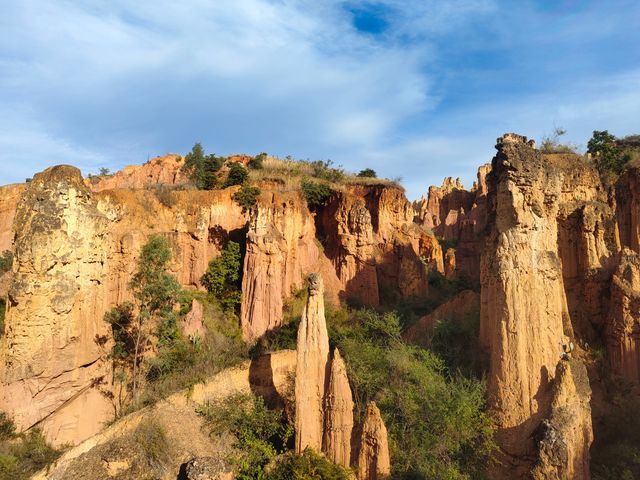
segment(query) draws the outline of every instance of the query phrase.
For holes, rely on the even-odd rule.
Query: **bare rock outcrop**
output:
[[[358,480],[381,480],[389,478],[391,470],[387,431],[379,410],[375,402],[370,402],[367,408],[367,412],[362,429],[362,433],[358,457],[358,465],[357,476]]]
[[[287,193],[265,192],[253,212],[249,224],[242,288],[241,321],[243,336],[248,341],[255,340],[268,331],[281,325],[283,302],[291,293],[302,287],[305,275],[319,265],[320,257],[315,235],[313,219],[300,195],[296,192]]]
[[[0,253],[12,249],[13,237],[13,226],[18,204],[22,195],[27,188],[27,184],[13,184],[0,187]]]
[[[558,232],[557,217],[564,178],[561,169],[552,163],[544,161],[542,156],[524,136],[508,134],[499,139],[488,182],[489,232],[481,264],[481,341],[490,351],[490,371],[488,377],[488,400],[498,427],[496,438],[501,450],[501,467],[492,473],[494,478],[516,478],[528,475],[537,451],[532,436],[550,410],[552,398],[551,388],[565,335],[571,337],[573,332],[568,314],[562,277],[562,267],[558,252]]]
[[[96,208],[96,203],[83,181],[78,169],[66,165],[48,169],[34,177],[17,208],[14,249],[15,253],[14,278],[10,288],[5,331],[0,350],[2,377],[0,408],[11,416],[21,431],[39,425],[50,440],[59,445],[95,434],[110,417],[111,411],[108,403],[96,386],[109,378],[110,371],[102,350],[94,341],[95,336],[107,335],[107,325],[101,320],[108,305],[102,284],[107,275],[108,261],[104,246],[109,219]]]
[[[538,459],[532,473],[533,480],[556,480],[575,479],[586,480],[590,479],[589,450],[593,437],[590,402],[591,392],[586,368],[578,359],[558,362],[552,390],[551,415],[541,423],[538,433]]]
[[[182,156],[173,154],[153,158],[141,166],[128,166],[117,172],[112,175],[101,177],[94,177],[86,181],[92,190],[96,192],[115,189],[139,189],[151,186],[160,185],[176,185],[188,183],[188,177],[180,170],[184,164],[184,160]]]
[[[325,396],[325,421],[323,447],[323,451],[331,461],[349,469],[351,458],[351,443],[354,421],[353,413],[354,405],[352,393],[347,375],[346,365],[337,347],[332,357],[328,389]]]
[[[320,452],[322,448],[324,424],[324,401],[328,378],[329,354],[329,342],[325,319],[323,294],[324,290],[322,279],[318,273],[312,273],[308,279],[308,285],[309,294],[306,305],[303,311],[298,333],[295,390],[295,452],[300,453],[308,447]]]
[[[640,384],[640,255],[625,247],[620,254],[619,264],[611,282],[610,310],[607,319],[605,332],[607,349],[610,366],[613,371],[627,380],[636,384]]]
[[[206,332],[206,328],[203,322],[204,316],[204,312],[203,305],[198,301],[194,299],[192,302],[191,309],[182,321],[180,327],[183,334],[192,341],[198,338],[204,338]]]

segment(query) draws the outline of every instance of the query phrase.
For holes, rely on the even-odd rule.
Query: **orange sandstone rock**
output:
[[[357,476],[358,480],[381,480],[389,478],[391,470],[387,431],[379,410],[375,402],[370,402],[367,408],[367,414],[362,429],[362,433],[359,451]]]
[[[323,451],[331,461],[349,469],[351,457],[351,441],[354,421],[353,416],[354,404],[345,363],[338,349],[336,347],[331,363],[329,383],[325,398],[325,421],[323,447]]]
[[[183,334],[188,338],[193,341],[196,337],[203,338],[207,332],[203,322],[204,313],[202,304],[194,299],[192,303],[191,309],[182,321],[180,326]]]
[[[328,378],[329,344],[324,311],[324,302],[323,298],[324,290],[322,279],[318,274],[312,273],[308,280],[309,284],[308,288],[309,294],[302,316],[298,332],[295,386],[295,452],[300,453],[308,447],[318,452],[322,450],[324,422],[324,399]]]
[[[179,155],[172,154],[160,157],[156,157],[150,160],[142,166],[128,166],[112,175],[93,179],[88,179],[87,182],[91,189],[96,192],[107,190],[126,188],[127,189],[138,189],[150,186],[159,185],[174,185],[185,184],[188,180],[185,174],[181,170],[185,160]]]

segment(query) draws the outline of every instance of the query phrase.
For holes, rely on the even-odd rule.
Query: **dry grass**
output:
[[[361,177],[345,172],[340,168],[329,166],[323,168],[318,165],[308,161],[288,159],[282,159],[272,156],[268,156],[264,159],[262,169],[250,169],[250,180],[255,183],[272,183],[278,185],[282,190],[287,191],[300,190],[302,181],[311,178],[322,181],[337,189],[341,186],[352,185],[382,185],[402,188],[398,181],[378,178]]]

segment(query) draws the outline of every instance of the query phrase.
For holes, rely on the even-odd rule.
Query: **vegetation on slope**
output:
[[[28,432],[17,434],[14,425],[8,418],[4,412],[0,412],[0,480],[20,480],[30,478],[34,473],[48,465],[58,458],[61,452],[49,446],[39,430],[32,430]]]

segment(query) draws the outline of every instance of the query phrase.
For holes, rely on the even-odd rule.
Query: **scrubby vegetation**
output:
[[[6,301],[4,298],[0,298],[0,336],[1,338],[4,334],[5,325],[6,305]]]
[[[377,176],[376,172],[372,169],[371,168],[367,168],[362,170],[357,174],[358,177],[365,178],[376,178]]]
[[[310,208],[316,208],[325,205],[332,193],[331,189],[327,184],[318,182],[308,181],[303,181],[301,185],[302,192]]]
[[[259,154],[253,158],[248,162],[247,166],[251,169],[259,170],[263,168],[263,164],[265,159],[267,158],[267,154],[263,152]]]
[[[230,241],[222,250],[220,256],[216,257],[210,262],[207,270],[201,279],[202,283],[207,289],[220,303],[225,310],[229,312],[233,312],[237,310],[241,301],[241,294],[242,256],[240,245],[236,242]]]
[[[192,151],[185,156],[185,161],[182,169],[190,178],[194,185],[201,189],[209,190],[215,188],[216,184],[216,174],[222,167],[224,163],[224,158],[212,154],[206,155],[201,143],[196,143],[192,149]]]
[[[251,210],[257,203],[258,197],[262,191],[257,187],[250,186],[245,184],[241,188],[241,189],[233,194],[233,199],[238,205],[242,207],[243,211]]]
[[[266,466],[278,455],[286,451],[289,440],[293,435],[293,428],[288,424],[286,416],[283,410],[269,410],[261,397],[247,394],[236,394],[219,401],[211,402],[199,408],[198,412],[204,417],[213,434],[220,434],[231,433],[235,439],[234,446],[238,452],[235,458],[231,459],[237,468],[236,478],[240,480],[259,479],[266,479],[270,478],[265,471]]]
[[[231,163],[227,177],[223,185],[224,188],[237,185],[242,185],[247,181],[249,174],[247,170],[244,166],[237,162]]]
[[[28,479],[36,472],[55,461],[61,453],[49,445],[40,431],[32,430],[26,433],[17,434],[14,425],[4,412],[0,412],[0,480],[17,480]]]
[[[592,137],[588,143],[588,152],[592,154],[597,168],[602,175],[620,174],[627,163],[631,160],[631,153],[620,146],[616,137],[605,130],[606,131],[594,131]]]
[[[272,467],[268,470],[267,479],[272,480],[348,480],[354,478],[344,468],[329,461],[325,456],[318,454],[310,449],[306,449],[300,456],[292,452],[288,452],[275,459]]]
[[[561,142],[561,138],[567,133],[566,130],[560,127],[556,127],[552,134],[543,136],[540,143],[540,150],[545,153],[574,153],[578,151],[578,146]]]
[[[13,253],[9,250],[5,250],[0,256],[0,274],[4,273],[11,270],[13,263]]]

